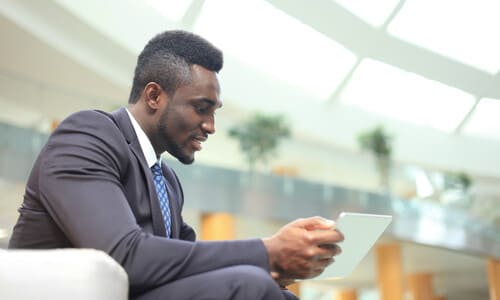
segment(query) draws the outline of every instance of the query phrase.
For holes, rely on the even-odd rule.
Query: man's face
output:
[[[191,66],[192,75],[192,79],[190,84],[182,86],[176,90],[174,94],[169,98],[161,113],[157,128],[158,138],[162,149],[166,149],[169,153],[185,164],[191,164],[194,160],[194,152],[201,150],[201,143],[207,140],[209,134],[215,133],[215,111],[223,105],[220,99],[220,88],[216,74],[198,65]]]

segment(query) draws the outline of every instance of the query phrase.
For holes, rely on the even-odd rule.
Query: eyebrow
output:
[[[221,108],[223,106],[222,102],[218,102],[208,98],[199,98],[201,99],[196,99],[193,101],[199,101],[207,103],[211,106],[215,106],[217,108]]]

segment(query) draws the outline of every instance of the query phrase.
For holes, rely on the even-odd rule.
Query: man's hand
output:
[[[334,261],[333,257],[341,252],[340,247],[335,244],[343,241],[344,237],[339,231],[333,229],[335,222],[319,217],[314,217],[305,219],[298,219],[284,226],[272,237],[263,239],[264,244],[267,249],[271,271],[279,273],[280,277],[294,279],[304,279],[314,277],[322,273],[324,269]]]

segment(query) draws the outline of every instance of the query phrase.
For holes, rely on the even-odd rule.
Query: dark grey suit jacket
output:
[[[257,239],[219,242],[195,242],[195,232],[182,220],[183,194],[181,186],[173,170],[163,163],[162,169],[167,180],[172,217],[172,239],[165,238],[165,229],[150,169],[147,165],[126,109],[122,108],[110,114],[99,111],[81,111],[65,119],[51,136],[36,160],[28,181],[18,221],[9,244],[9,248],[33,248],[38,249],[72,247],[101,249],[109,254],[124,267],[129,276],[131,294],[137,294],[188,276],[235,265],[254,265],[268,270],[268,257],[262,241]]]

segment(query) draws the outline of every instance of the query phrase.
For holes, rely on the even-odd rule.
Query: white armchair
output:
[[[104,252],[91,249],[66,249],[44,250],[0,250],[0,300],[29,300],[36,299],[65,300],[69,299],[76,300],[128,300],[128,278],[123,268]]]

